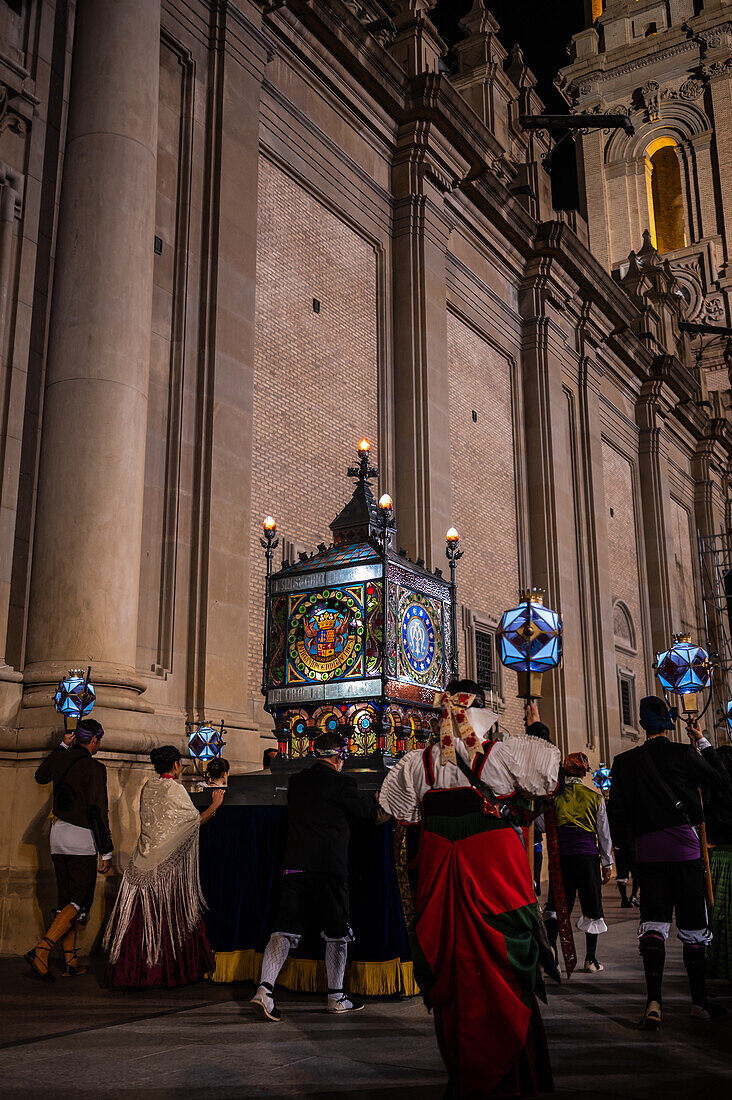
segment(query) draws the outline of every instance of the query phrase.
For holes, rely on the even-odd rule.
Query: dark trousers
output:
[[[577,897],[579,897],[580,905],[583,916],[595,920],[603,917],[600,861],[598,855],[560,855],[562,878],[568,911],[571,915]],[[551,883],[546,910],[553,911],[555,907]]]
[[[349,893],[347,877],[327,873],[305,872],[283,874],[280,899],[273,931],[301,936],[308,931],[318,931],[325,940],[352,940],[349,913]]]
[[[88,914],[92,904],[95,890],[97,870],[97,855],[84,856],[72,855],[52,855],[56,875],[58,895],[58,911],[73,903],[80,910],[80,917]]]

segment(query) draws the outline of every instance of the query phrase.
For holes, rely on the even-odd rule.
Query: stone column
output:
[[[253,4],[240,0],[237,4],[222,3],[215,16],[216,50],[213,82],[216,89],[211,122],[214,137],[208,169],[213,194],[207,298],[209,340],[206,351],[206,376],[199,395],[203,411],[201,435],[201,477],[196,504],[195,632],[189,706],[194,717],[216,722],[225,717],[235,759],[246,758],[250,764],[262,758],[249,701],[259,701],[259,682],[250,685],[247,674],[249,637],[252,444],[260,107],[264,71],[275,47],[261,30],[261,14]],[[250,733],[246,739],[234,735],[243,731]]]
[[[100,705],[124,710],[144,709],[138,697],[145,688],[135,669],[152,295],[160,25],[160,0],[78,0],[45,392],[25,672],[25,706],[48,706],[49,687],[72,665],[92,664]]]
[[[576,548],[576,522],[572,468],[571,439],[568,432],[568,412],[562,370],[567,338],[563,313],[576,287],[561,288],[550,273],[551,261],[539,253],[530,260],[520,295],[520,311],[523,322],[523,364],[531,567],[526,583],[545,589],[545,602],[565,616],[565,647],[563,669],[544,676],[541,712],[563,753],[580,742],[584,749],[585,718],[583,668],[581,645],[583,608],[573,565]],[[544,223],[547,235],[556,223]]]
[[[449,396],[447,348],[446,255],[451,223],[443,207],[442,197],[432,186],[424,194],[407,193],[396,197],[393,245],[395,369],[396,489],[400,541],[411,554],[423,557],[430,567],[444,566],[445,531],[452,525]]]
[[[720,195],[721,209],[721,226],[724,243],[724,264],[722,273],[725,280],[732,279],[732,129],[728,123],[732,115],[732,45],[732,26],[728,23],[699,36],[705,39],[707,47],[703,72],[709,77],[709,91],[711,96],[714,131],[714,145],[716,152],[716,194]]]
[[[652,645],[654,653],[664,651],[671,643],[674,624],[677,620],[672,579],[673,546],[668,513],[671,499],[667,473],[669,464],[664,431],[664,423],[673,402],[671,396],[666,393],[662,377],[655,373],[644,383],[636,409],[636,420],[640,430],[638,446],[640,479]]]
[[[580,361],[579,395],[581,423],[583,482],[586,498],[588,542],[586,557],[587,571],[587,597],[589,606],[587,671],[595,690],[587,693],[592,727],[588,732],[588,744],[604,760],[610,760],[621,747],[615,650],[610,642],[613,637],[612,584],[608,546],[607,514],[603,462],[600,404],[603,370],[597,356],[598,346],[609,337],[609,324],[597,306],[587,305],[585,309],[585,324],[581,332],[583,356]]]

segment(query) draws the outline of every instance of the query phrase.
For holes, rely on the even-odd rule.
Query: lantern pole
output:
[[[456,528],[450,527],[446,534],[446,556],[450,566],[451,586],[451,630],[452,638],[451,661],[451,678],[459,679],[458,615],[457,610],[457,589],[456,578],[457,562],[463,555],[463,551],[459,547],[459,535]]]
[[[274,551],[279,544],[279,539],[276,535],[277,527],[275,519],[271,516],[267,516],[263,521],[263,527],[264,537],[260,538],[260,544],[265,552],[266,565],[264,631],[262,665],[262,679],[261,692],[266,697],[269,673],[270,621],[270,593],[272,566]]]
[[[388,554],[390,546],[390,529],[392,525],[393,507],[393,500],[389,494],[385,493],[379,498],[378,505],[380,510],[381,526],[382,584],[382,652],[381,656],[382,668],[382,684],[379,711],[376,724],[377,742],[377,751],[385,752],[387,748],[387,735],[385,714],[386,704],[386,698],[385,694],[387,674],[386,664],[387,656],[386,640],[387,636],[387,611],[388,589],[387,581],[388,563]],[[379,749],[381,743],[385,748]]]

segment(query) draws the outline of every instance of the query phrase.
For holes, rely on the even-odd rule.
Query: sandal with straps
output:
[[[88,967],[84,965],[78,964],[78,959],[77,950],[75,948],[68,958],[66,950],[64,953],[66,957],[65,961],[66,965],[62,976],[71,977],[80,976],[88,972]]]
[[[39,945],[35,945],[31,950],[24,954],[24,958],[29,964],[36,975],[39,979],[48,982],[53,982],[56,980],[54,974],[50,971],[47,961],[44,965],[38,958],[36,952]],[[44,936],[39,944],[46,943],[49,954],[55,944]],[[39,968],[39,963],[46,966],[44,971]]]

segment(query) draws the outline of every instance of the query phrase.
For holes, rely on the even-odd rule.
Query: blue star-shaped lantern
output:
[[[698,709],[696,697],[698,692],[709,686],[712,673],[712,662],[707,651],[692,643],[689,634],[679,634],[674,636],[674,644],[666,651],[657,655],[655,665],[659,680],[664,689],[682,696],[684,713],[695,713]]]
[[[501,663],[517,672],[519,684],[519,696],[527,698],[537,698],[541,696],[541,680],[542,674],[560,665],[562,654],[562,626],[559,614],[543,605],[543,593],[540,589],[522,590],[520,604],[515,608],[505,612],[502,618],[498,633]]]
[[[217,728],[207,725],[195,726],[191,724],[187,724],[188,738],[188,749],[191,757],[197,760],[208,761],[220,756],[224,743],[224,726],[222,721],[221,726]]]
[[[71,670],[67,676],[60,682],[54,696],[54,706],[57,712],[61,713],[65,719],[74,719],[78,721],[90,713],[95,703],[95,689],[81,670]]]
[[[605,795],[609,792],[611,784],[611,779],[610,770],[606,764],[601,763],[597,769],[593,772],[593,781],[600,791]]]

